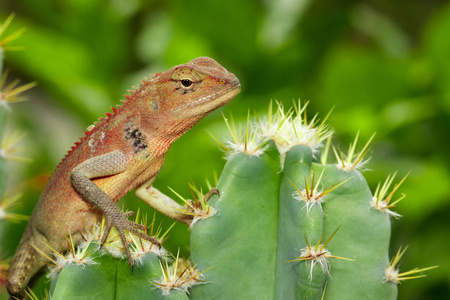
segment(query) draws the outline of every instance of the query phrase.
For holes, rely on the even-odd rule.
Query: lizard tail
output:
[[[33,246],[35,241],[37,240],[35,232],[34,235],[32,227],[28,225],[17,249],[10,267],[10,269],[7,280],[7,289],[9,294],[11,295],[10,299],[15,299],[11,297],[13,296],[20,299],[23,299],[24,291],[30,281],[45,265],[39,254]]]

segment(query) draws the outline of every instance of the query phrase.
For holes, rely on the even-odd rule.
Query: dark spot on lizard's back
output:
[[[124,130],[125,134],[124,133],[125,138],[130,144],[132,146],[135,153],[138,153],[143,150],[147,148],[148,146],[145,135],[144,135],[137,129],[133,123],[128,123],[125,128]]]

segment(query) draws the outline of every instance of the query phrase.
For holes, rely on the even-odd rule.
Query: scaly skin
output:
[[[44,267],[43,259],[32,246],[39,248],[43,253],[50,254],[50,250],[45,244],[63,251],[67,250],[64,233],[70,233],[79,241],[81,232],[85,226],[97,221],[104,214],[109,229],[114,225],[121,235],[124,248],[128,250],[123,235],[123,229],[136,234],[136,229],[144,228],[126,219],[132,214],[123,214],[115,203],[132,189],[136,187],[136,195],[153,207],[172,218],[189,225],[191,221],[190,217],[180,213],[178,204],[150,186],[163,165],[165,154],[172,143],[200,120],[215,109],[227,103],[240,92],[240,81],[211,58],[200,57],[146,80],[119,106],[102,118],[76,144],[62,161],[48,182],[34,210],[11,265],[7,286],[8,292],[12,295],[21,297],[30,279]],[[154,238],[144,235],[143,238],[159,244]],[[129,251],[126,251],[131,268],[133,264]],[[101,241],[104,242],[109,231],[107,230]]]

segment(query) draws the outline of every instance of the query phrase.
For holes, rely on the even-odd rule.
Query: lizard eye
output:
[[[192,86],[193,82],[189,79],[183,79],[182,78],[181,83],[183,86],[183,87],[188,88]]]

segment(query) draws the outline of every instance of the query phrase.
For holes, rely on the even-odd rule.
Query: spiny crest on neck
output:
[[[112,118],[134,102],[140,93],[144,92],[143,91],[149,83],[151,81],[162,73],[156,73],[152,78],[146,77],[140,82],[138,87],[133,86],[133,88],[128,91],[129,95],[122,95],[126,98],[119,101],[122,103],[115,106],[109,107],[112,109],[112,113],[108,112],[105,113],[106,117],[99,117],[98,120],[93,123],[93,125],[89,126],[87,131],[84,132],[84,137],[80,138],[80,143],[83,138],[89,137],[91,135],[95,128],[99,127],[104,124],[111,120]]]
[[[100,127],[107,123],[116,115],[123,111],[127,106],[132,104],[135,100],[138,94],[140,94],[143,90],[148,84],[148,83],[161,74],[162,73],[156,73],[152,78],[146,77],[140,82],[138,87],[133,86],[133,89],[129,90],[128,89],[129,95],[124,95],[125,99],[120,100],[122,104],[119,104],[115,106],[111,106],[112,112],[106,112],[105,114],[106,116],[99,117],[98,120],[88,127],[83,136],[78,139],[74,144],[61,161],[58,165],[58,167],[62,164],[67,157],[79,147],[79,145],[89,138],[95,131],[95,129]]]

